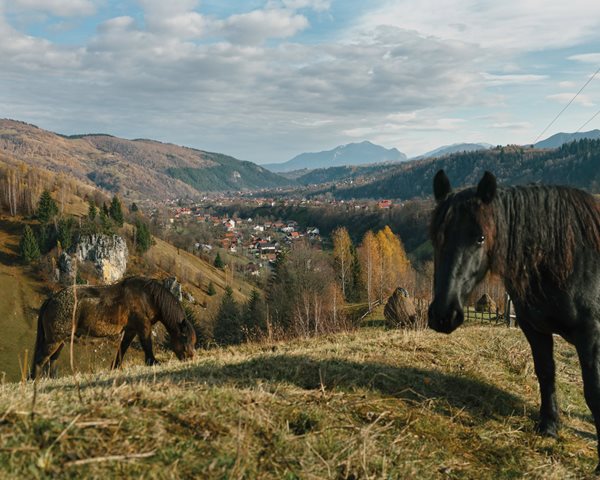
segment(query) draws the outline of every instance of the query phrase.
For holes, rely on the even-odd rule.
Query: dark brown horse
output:
[[[463,307],[470,293],[489,271],[501,275],[514,303],[518,321],[531,347],[536,374],[540,385],[541,400],[539,432],[556,437],[559,425],[559,412],[555,390],[555,365],[553,357],[553,334],[558,334],[574,345],[579,357],[583,378],[585,399],[594,417],[597,435],[600,431],[600,205],[592,196],[582,191],[566,187],[532,186],[499,189],[492,173],[486,172],[477,187],[453,193],[447,176],[442,170],[435,175],[433,185],[437,206],[433,214],[430,233],[434,249],[434,298],[429,310],[429,326],[438,332],[451,333],[464,321]]]
[[[34,357],[30,375],[34,379],[39,366],[50,373],[52,364],[56,361],[66,341],[70,338],[73,326],[74,287],[77,291],[77,306],[75,314],[76,336],[106,337],[123,335],[119,349],[112,364],[113,368],[117,368],[132,341],[137,334],[144,351],[146,364],[152,365],[157,363],[152,346],[152,325],[159,321],[163,323],[169,335],[172,349],[180,360],[193,357],[196,337],[194,328],[185,317],[185,312],[176,297],[157,280],[140,277],[130,277],[118,283],[107,286],[79,286],[66,288],[48,298],[40,309]]]

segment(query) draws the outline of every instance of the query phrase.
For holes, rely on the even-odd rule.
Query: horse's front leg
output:
[[[557,436],[560,423],[559,416],[559,412],[555,388],[555,364],[553,356],[553,339],[551,334],[544,334],[534,330],[524,317],[518,315],[519,323],[530,345],[533,357],[535,372],[539,382],[541,399],[540,416],[538,427],[538,431],[543,435],[555,437]]]
[[[588,406],[592,413],[595,424],[598,442],[597,447],[599,461],[600,459],[600,331],[595,331],[590,334],[584,335],[577,340],[575,344],[579,357],[584,385],[584,395]],[[600,473],[600,462],[596,468],[596,473]]]
[[[153,348],[151,336],[152,334],[151,328],[145,328],[139,335],[140,341],[145,354],[145,361],[146,365],[155,365],[159,363],[155,357],[153,353]]]
[[[135,336],[136,332],[132,330],[125,329],[121,342],[114,359],[111,368],[115,369],[121,366],[122,360],[132,341]]]

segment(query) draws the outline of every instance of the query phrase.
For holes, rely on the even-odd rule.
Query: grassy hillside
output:
[[[198,478],[346,479],[355,478],[529,478],[550,479],[582,478],[595,467],[595,442],[591,418],[582,398],[580,377],[574,350],[561,341],[557,342],[558,384],[564,426],[559,440],[538,437],[533,431],[538,405],[537,386],[527,344],[519,331],[502,327],[465,326],[450,337],[429,331],[412,333],[374,329],[316,339],[200,352],[194,361],[187,363],[171,361],[155,367],[134,366],[130,359],[123,371],[40,381],[34,403],[32,383],[0,385],[0,472],[10,478],[54,477],[69,478],[91,477]]]

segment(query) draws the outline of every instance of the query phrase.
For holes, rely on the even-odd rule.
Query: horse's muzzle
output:
[[[447,308],[445,308],[441,311],[437,306],[435,300],[431,304],[428,311],[428,327],[438,332],[447,334],[451,333],[459,327],[464,321],[464,314],[462,308],[458,305],[451,305]]]

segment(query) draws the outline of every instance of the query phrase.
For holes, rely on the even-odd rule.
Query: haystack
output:
[[[480,313],[490,313],[495,312],[496,308],[496,304],[489,294],[484,293],[479,299],[476,303],[475,310]]]
[[[384,315],[387,327],[392,328],[414,328],[417,318],[416,309],[406,290],[402,288],[397,288],[395,292],[391,295],[386,304],[384,310]]]

